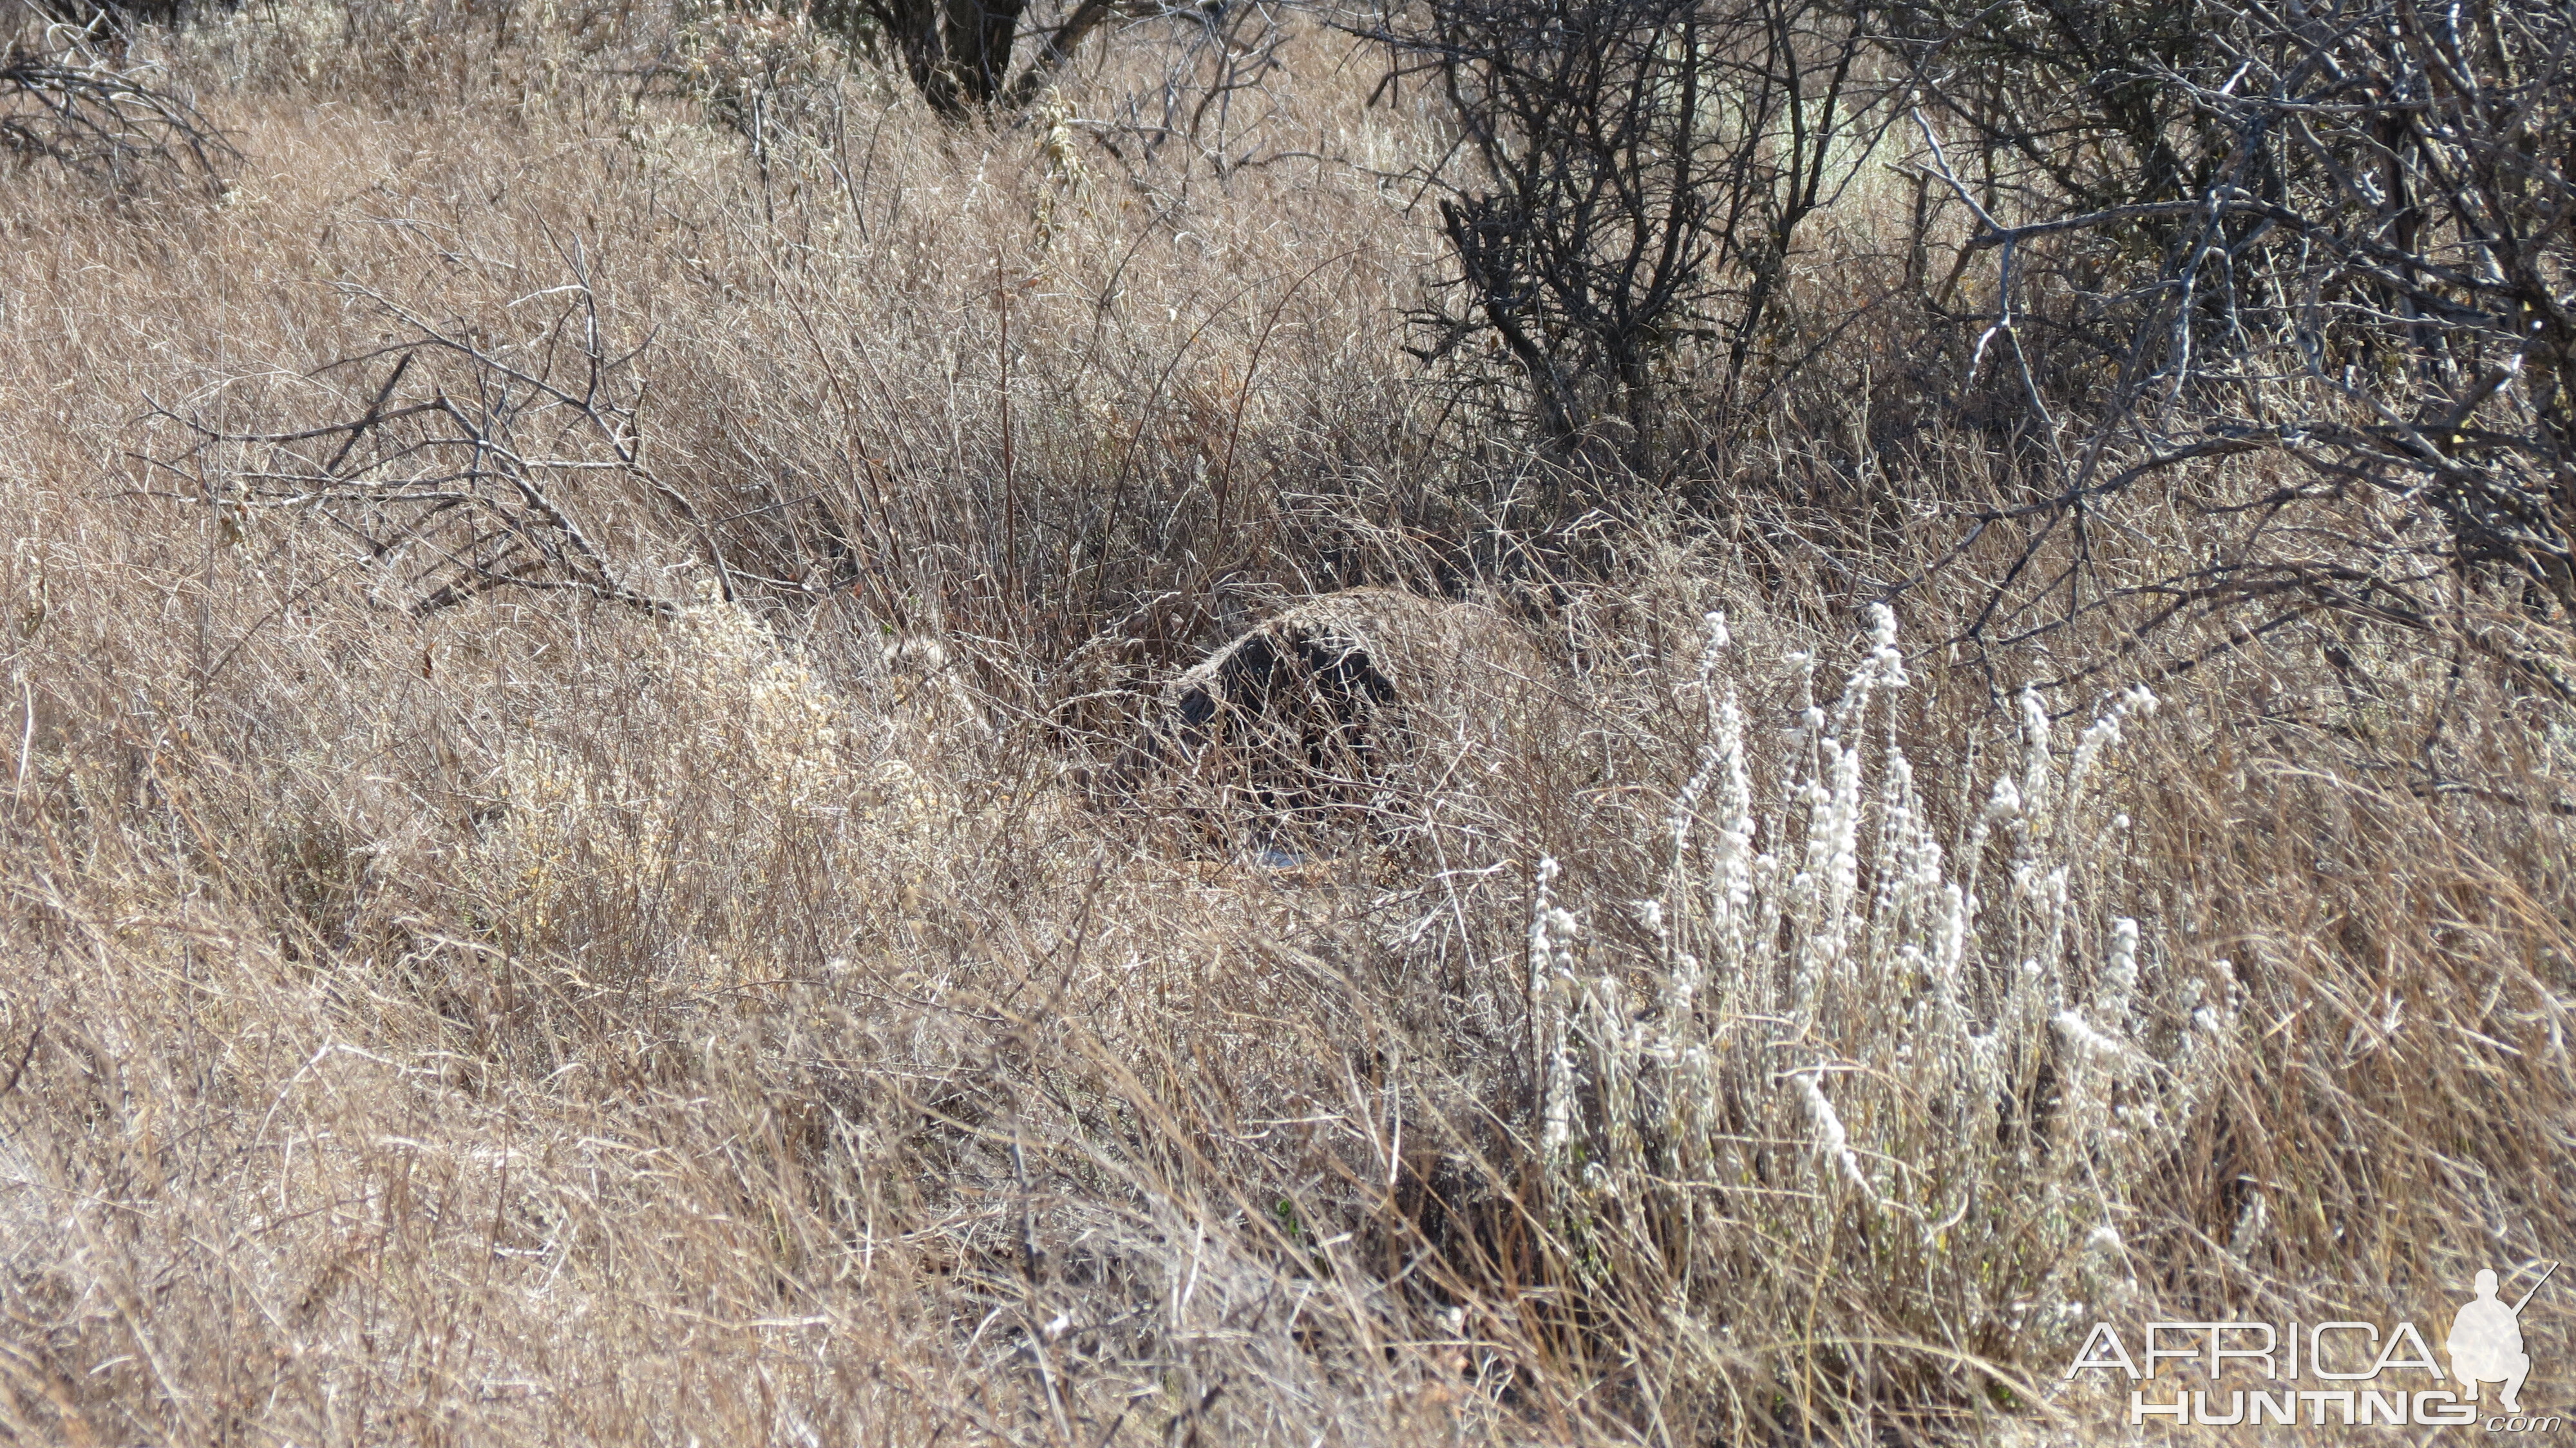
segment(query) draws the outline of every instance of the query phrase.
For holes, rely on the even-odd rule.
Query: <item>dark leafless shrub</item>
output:
[[[2083,546],[2046,569],[2015,568],[1978,627],[2049,596],[2063,605],[1997,637],[2026,637],[2094,607],[2118,610],[2141,629],[2182,615],[2226,612],[2230,644],[2315,616],[2336,615],[2451,635],[2562,698],[2576,695],[2556,662],[2576,613],[2576,261],[2575,32],[2566,10],[2496,3],[2434,12],[2391,0],[2304,11],[2204,6],[2202,35],[2187,60],[2137,74],[2171,122],[2137,156],[2130,195],[2066,184],[2061,208],[2010,205],[1974,174],[1994,153],[2027,145],[1954,98],[1943,113],[1970,131],[1960,160],[1938,154],[1933,172],[1975,218],[1966,253],[2000,257],[2002,306],[1983,331],[2000,365],[2020,357],[2036,408],[2047,391],[2016,344],[2014,258],[2067,237],[2140,233],[2159,241],[2142,266],[2110,279],[2106,301],[2121,326],[2119,389],[2097,423],[2071,418],[2056,484],[2023,507],[1981,514],[1980,525],[2035,520],[2032,538],[2081,529],[2142,477],[2222,457],[2249,458],[2262,488],[2195,500],[2215,535],[2207,565],[2148,586],[2085,592]]]
[[[2159,77],[2205,63],[2214,53],[2205,8],[2185,0],[2120,0],[2104,5],[2055,4],[1995,6],[1898,3],[1884,11],[1885,36],[1892,52],[1910,67],[1923,105],[1935,118],[1971,141],[1970,178],[1990,202],[2007,199],[2042,208],[2098,209],[2197,194],[2222,155],[2212,117],[2174,109]]]
[[[1426,179],[1437,190],[1454,266],[1440,307],[1423,314],[1432,359],[1484,337],[1509,354],[1539,436],[1566,452],[1608,419],[1625,439],[1619,450],[1632,465],[1652,454],[1667,390],[1657,377],[1685,347],[1721,354],[1730,378],[1743,373],[1774,305],[1800,226],[1853,175],[1872,113],[1861,16],[1850,6],[1799,0],[1436,0],[1372,33],[1395,57],[1388,84],[1426,82],[1446,98],[1459,130],[1458,160]]]
[[[401,326],[403,340],[323,369],[321,377],[382,377],[349,391],[341,416],[289,430],[234,430],[171,414],[194,438],[189,450],[153,462],[158,475],[186,480],[190,497],[216,509],[278,509],[322,524],[348,538],[379,580],[374,591],[426,615],[502,588],[573,591],[655,612],[672,610],[615,542],[639,514],[696,541],[728,598],[737,586],[715,532],[699,509],[645,463],[641,428],[645,385],[634,369],[650,340],[620,350],[605,334],[597,297],[578,279],[553,316],[525,340],[505,340],[468,326],[440,327],[379,296],[355,293]]]
[[[193,0],[27,0],[26,9],[61,27],[77,28],[84,34],[120,46],[132,38],[138,26],[173,27],[203,12]],[[238,0],[217,0],[220,9],[239,10]]]
[[[78,32],[59,25],[50,28],[48,52],[14,47],[0,63],[0,149],[25,161],[46,160],[77,174],[126,188],[156,178],[181,181],[221,192],[221,167],[237,157],[216,128],[186,100],[154,83],[149,67],[117,64],[92,46],[93,36],[109,21],[103,15]]]
[[[1216,0],[1203,4],[1133,6],[1119,37],[1129,48],[1159,57],[1160,67],[1146,67],[1143,81],[1117,100],[1097,129],[1103,145],[1135,174],[1175,145],[1222,176],[1233,169],[1288,159],[1287,155],[1245,150],[1246,139],[1267,115],[1268,107],[1251,103],[1263,98],[1265,83],[1284,68],[1293,7],[1254,0]]]
[[[888,49],[933,111],[954,120],[995,108],[1017,110],[1042,94],[1081,42],[1117,11],[1111,0],[1079,0],[1050,26],[1030,27],[1038,42],[1033,55],[1013,74],[1025,22],[1032,20],[1027,0],[829,0],[812,8],[815,20],[865,49]]]

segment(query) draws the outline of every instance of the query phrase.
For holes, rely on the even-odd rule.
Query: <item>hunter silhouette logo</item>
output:
[[[2531,1361],[2523,1346],[2519,1323],[2520,1312],[2557,1269],[2554,1262],[2521,1298],[2509,1308],[2497,1297],[2498,1275],[2492,1270],[2479,1270],[2474,1280],[2475,1298],[2458,1310],[2446,1342],[2456,1376],[2470,1401],[2477,1400],[2482,1382],[2502,1383],[2501,1405],[2507,1413],[2520,1413],[2519,1391],[2530,1373]]]
[[[2520,1397],[2534,1367],[2522,1333],[2521,1314],[2560,1265],[2554,1262],[2510,1305],[2499,1296],[2499,1273],[2480,1269],[2473,1279],[2474,1296],[2453,1314],[2441,1357],[2415,1323],[2212,1321],[2150,1322],[2133,1338],[2111,1323],[2096,1323],[2064,1377],[2116,1375],[2130,1380],[2126,1424],[2134,1428],[2153,1420],[2196,1426],[2483,1426],[2488,1433],[2556,1433],[2566,1418],[2525,1414]],[[2492,1408],[2479,1401],[2487,1383],[2499,1386]]]

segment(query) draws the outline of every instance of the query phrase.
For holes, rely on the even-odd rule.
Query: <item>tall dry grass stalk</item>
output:
[[[2430,1317],[2477,1268],[2555,1256],[2575,1198],[2565,725],[2467,663],[2381,642],[2327,655],[2259,641],[2176,679],[2027,693],[1845,609],[1851,569],[1900,571],[1936,545],[1911,510],[2006,466],[1974,431],[1925,434],[1919,470],[1810,490],[1867,400],[1800,395],[1728,445],[1778,505],[1715,528],[1643,508],[1533,540],[1514,532],[1552,482],[1505,438],[1459,438],[1401,347],[1431,233],[1382,180],[1446,145],[1425,107],[1366,105],[1374,75],[1308,30],[1220,156],[1109,130],[1164,58],[1113,48],[1030,129],[952,127],[779,17],[281,6],[141,43],[241,151],[221,199],[151,197],[29,167],[0,221],[0,1429],[24,1442],[1287,1443],[1873,1441],[2099,1428],[2057,1373],[2094,1316]],[[1478,591],[1526,640],[1547,729],[1502,734],[1380,841],[1286,869],[1084,800],[1071,781],[1129,735],[1152,684],[1281,601],[1359,581]],[[456,562],[357,502],[274,491],[339,448],[279,436],[364,417],[400,347],[426,351],[388,398],[497,409],[550,342],[572,377],[609,356],[628,462],[573,412],[518,413],[545,488],[632,593],[499,587],[439,602]],[[2095,560],[2150,576],[2193,538],[2152,518]],[[2563,1319],[2533,1313],[2534,1402],[2567,1392]],[[1977,599],[1933,590],[1907,606],[1908,638],[1942,638]],[[1821,220],[1864,275],[1875,226],[1867,197]],[[389,431],[369,477],[448,487]],[[2028,677],[2117,649],[2069,631]],[[2409,789],[2413,756],[2458,787]]]

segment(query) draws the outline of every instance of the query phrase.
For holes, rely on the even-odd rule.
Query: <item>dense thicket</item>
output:
[[[1835,341],[1867,326],[1917,354],[1956,349],[1948,367],[1909,369],[1937,414],[2004,432],[2017,466],[2007,497],[1951,515],[1961,538],[2004,524],[2031,550],[2063,528],[2079,535],[2070,555],[2008,566],[1970,635],[2022,639],[2106,607],[2133,631],[2191,611],[2242,611],[2228,626],[2247,637],[2317,613],[2435,631],[2456,587],[2551,635],[2539,643],[2473,629],[2462,636],[2560,691],[2556,655],[2569,622],[2570,306],[2576,295],[2575,191],[2566,140],[2576,107],[2567,13],[2541,4],[2424,8],[2391,0],[2281,9],[2232,3],[1959,6],[1604,0],[1534,6],[1431,0],[1368,32],[1392,50],[1391,84],[1416,83],[1444,104],[1461,143],[1423,178],[1438,191],[1452,268],[1425,323],[1428,357],[1446,358],[1490,335],[1507,370],[1469,371],[1573,469],[1622,471],[1664,493],[1692,490],[1712,458],[1675,438],[1677,411],[1723,442],[1773,401],[1871,386]],[[2207,565],[2151,584],[2089,578],[2086,541],[2137,478],[2189,461],[2251,454],[2274,460],[2269,486],[2199,496],[2212,527]],[[1827,285],[1794,317],[1780,295],[1813,213],[1877,167],[1910,177],[1901,274],[1884,287]]]

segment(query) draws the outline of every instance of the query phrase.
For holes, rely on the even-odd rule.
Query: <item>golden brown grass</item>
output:
[[[1844,679],[1885,662],[1793,548],[1620,523],[1615,577],[1492,595],[1543,634],[1567,719],[1390,844],[1284,871],[1082,799],[1073,783],[1175,667],[1281,601],[1352,582],[1428,579],[1417,537],[1461,502],[1397,327],[1432,240],[1377,180],[1435,143],[1318,34],[1271,93],[1268,166],[1143,163],[1131,179],[1072,133],[1126,82],[1113,65],[1041,127],[950,131],[873,79],[809,86],[799,124],[751,144],[723,124],[742,48],[776,44],[833,76],[796,31],[693,30],[694,80],[640,88],[570,20],[497,45],[472,16],[428,10],[381,34],[296,8],[247,12],[171,43],[168,58],[245,157],[220,202],[12,171],[0,257],[0,1432],[27,1442],[1295,1443],[1853,1441],[2112,1429],[2058,1373],[2094,1318],[2413,1318],[2433,1336],[2475,1269],[2557,1257],[2576,1198],[2565,723],[2453,659],[2375,639],[2329,660],[2282,637],[2156,687],[2165,707],[2080,743],[2129,680],[2055,699],[2054,744],[1936,649],[1843,708]],[[325,367],[408,335],[393,307],[456,335],[525,342],[578,282],[647,382],[638,422],[658,474],[721,524],[739,601],[642,496],[584,495],[634,585],[677,613],[512,590],[416,618],[405,582],[304,512],[241,505],[257,446],[201,440],[356,416],[384,369]],[[2576,1351],[2556,1306],[2527,1315],[2535,1404],[2564,1404]],[[1935,638],[1973,599],[1913,602],[1902,638]]]

